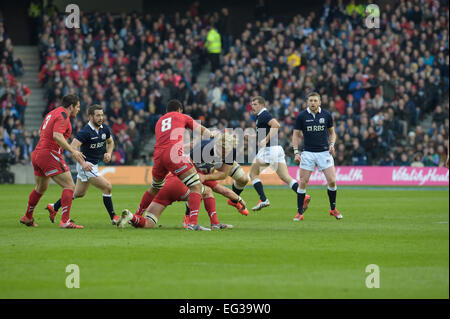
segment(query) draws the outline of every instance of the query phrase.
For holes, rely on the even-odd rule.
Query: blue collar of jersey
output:
[[[90,127],[92,129],[96,132],[98,133],[99,131],[100,130],[96,129],[94,125],[89,121],[88,124]],[[102,126],[102,124],[99,128],[99,129],[104,127]]]
[[[260,109],[260,113],[259,111],[257,115],[258,116],[264,111],[268,109],[264,108],[261,110]]]

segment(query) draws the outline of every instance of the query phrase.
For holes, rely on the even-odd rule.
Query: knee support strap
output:
[[[154,222],[155,226],[157,224],[158,220],[158,218],[152,213],[146,212],[144,216],[145,218],[150,220]]]
[[[191,187],[192,186],[200,183],[200,181],[198,173],[197,172],[188,176],[184,179],[182,181],[187,187]]]
[[[161,187],[163,187],[165,183],[165,179],[161,181],[158,181],[152,180],[152,187],[159,190],[163,188]]]
[[[245,173],[241,166],[238,164],[234,167],[233,167],[230,173],[230,178],[231,176],[234,180],[238,180],[245,176]]]

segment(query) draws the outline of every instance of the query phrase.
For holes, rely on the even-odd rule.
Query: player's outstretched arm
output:
[[[299,164],[301,160],[300,153],[298,149],[298,145],[300,144],[301,136],[301,131],[296,129],[294,129],[292,139],[292,143],[294,151],[294,155],[295,155],[294,161],[298,164]]]
[[[240,203],[244,206],[244,209],[246,207],[246,203],[240,196],[235,193],[230,189],[222,185],[218,184],[214,187],[213,191],[222,195],[234,201],[238,201]]]
[[[207,139],[214,138],[216,134],[213,134],[209,129],[204,126],[200,124],[199,124],[195,126],[194,129],[195,132],[200,134],[202,138],[203,139]]]
[[[232,165],[225,164],[224,163],[220,169],[216,169],[213,173],[207,174],[204,175],[205,181],[210,181],[223,180],[227,177],[230,172],[232,168]]]
[[[72,155],[80,164],[84,163],[85,156],[79,151],[68,144],[68,143],[62,134],[58,132],[53,132],[53,137],[56,142],[65,150],[69,151]]]

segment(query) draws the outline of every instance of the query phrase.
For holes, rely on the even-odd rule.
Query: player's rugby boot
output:
[[[311,199],[312,198],[308,195],[306,195],[304,200],[303,209],[303,213],[307,210],[309,203]],[[300,221],[304,220],[304,218],[303,214],[297,213],[297,215],[292,219],[295,221]]]
[[[238,208],[240,214],[245,215],[243,216],[248,216],[249,212],[248,209],[247,209],[240,204],[241,206],[242,207]]]
[[[73,229],[83,229],[84,227],[85,226],[75,224],[74,221],[73,221],[69,219],[66,223],[64,223],[61,221],[59,226],[60,228]]]
[[[115,226],[117,225],[120,217],[118,215],[114,215],[113,219],[111,221],[112,225]]]
[[[338,220],[342,219],[343,217],[341,213],[335,208],[334,210],[330,210],[329,212],[331,216],[333,216]]]
[[[24,216],[20,219],[20,223],[21,223],[27,226],[32,227],[37,227],[39,226],[35,223],[34,222],[34,218],[29,219],[26,215]]]
[[[186,230],[204,231],[211,231],[211,229],[201,226],[197,224],[195,225],[189,224],[186,228]]]
[[[306,211],[311,200],[311,199],[310,195],[306,195],[304,200],[303,209],[303,214]]]
[[[217,224],[211,224],[211,228],[212,230],[223,229],[232,229],[233,227],[233,225],[228,224],[224,224],[221,223]]]
[[[120,228],[124,228],[126,224],[127,224],[133,219],[133,215],[128,209],[124,209],[122,212],[121,218],[120,216],[117,223],[117,227]]]
[[[239,213],[245,216],[247,216],[249,213],[247,209],[240,203],[238,202],[236,203],[228,199],[227,203],[232,206],[236,207],[238,209]]]
[[[238,207],[236,206],[240,203],[234,202],[230,199],[227,200],[228,205],[232,205],[230,206]]]
[[[267,199],[264,201],[259,200],[258,204],[254,207],[251,209],[254,211],[258,211],[265,207],[271,206],[270,205],[270,201]]]
[[[188,227],[190,220],[190,219],[189,215],[184,215],[183,227],[186,228]]]
[[[49,213],[49,218],[52,223],[54,223],[55,218],[57,214],[57,212],[54,208],[53,204],[47,204],[46,210],[47,209]]]

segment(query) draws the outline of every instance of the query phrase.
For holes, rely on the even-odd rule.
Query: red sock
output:
[[[142,198],[138,209],[136,213],[137,214],[141,216],[142,216],[145,211],[154,199],[154,195],[153,195],[147,190],[144,194]]]
[[[216,207],[215,198],[213,197],[206,197],[208,198],[204,198],[204,205],[206,210],[207,210],[211,223],[212,224],[219,224],[219,221],[216,212]]]
[[[43,195],[39,193],[35,190],[33,190],[30,194],[26,213],[26,217],[30,219],[33,218],[33,213],[35,208],[39,201],[42,196]]]
[[[136,214],[133,215],[133,219],[131,221],[132,226],[136,227],[137,228],[144,228],[145,226],[146,221],[144,217],[143,216],[136,213]]]
[[[189,203],[190,211],[190,224],[195,225],[197,224],[198,218],[198,213],[200,208],[202,196],[198,193],[194,192],[190,192],[188,202]]]
[[[72,204],[74,191],[71,189],[63,189],[61,197],[61,204],[62,212],[61,221],[62,223],[66,223],[70,218],[69,219],[70,213],[70,209]]]

